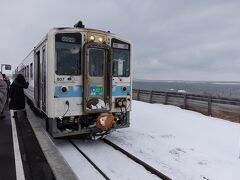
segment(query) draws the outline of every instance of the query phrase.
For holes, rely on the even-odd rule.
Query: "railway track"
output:
[[[93,167],[107,180],[110,180],[110,178],[96,165],[83,151],[70,139],[69,138],[69,142],[82,154]]]
[[[85,178],[80,178],[83,172],[82,171],[84,165],[84,173],[91,171],[91,176],[96,179],[106,179],[106,180],[113,179],[129,179],[129,177],[132,179],[156,179],[171,180],[171,179],[159,171],[143,161],[139,159],[133,155],[107,139],[103,139],[95,142],[89,142],[91,145],[91,147],[88,147],[82,150],[82,143],[84,147],[84,141],[80,140],[72,139],[52,139],[54,143],[62,154],[65,159],[76,174],[76,171],[80,180]],[[122,163],[123,166],[127,169],[135,169],[131,167],[131,163],[141,167],[135,172],[139,173],[140,178],[131,177],[132,174],[125,174],[125,178],[118,175],[114,177],[111,173],[112,169],[106,169],[110,167],[99,166],[99,162],[102,160],[97,160],[90,156],[88,152],[90,151],[94,151],[94,149],[98,149],[97,153],[101,153],[105,149],[101,146],[98,145],[105,145],[112,151],[108,151],[111,153],[115,152],[115,153],[115,157],[119,155],[119,159],[123,158],[127,159],[126,164]],[[110,155],[103,160],[107,160],[106,161],[114,157]],[[81,163],[81,172],[78,167]],[[87,161],[90,165],[85,166]],[[111,161],[114,163],[119,160]],[[146,174],[148,174],[147,176],[151,178],[146,178]],[[44,126],[44,122],[40,125]],[[99,172],[97,174],[93,171]],[[89,179],[89,172],[87,176]],[[114,148],[117,151],[113,151]],[[99,177],[96,178],[96,174]]]
[[[123,159],[125,157],[128,159],[132,159],[130,160],[145,168],[146,172],[151,172],[148,174],[152,174],[155,175],[156,178],[159,178],[165,180],[170,180],[172,179],[168,177],[156,169],[144,162],[128,152],[112,142],[106,139],[103,139],[101,144],[105,144],[116,150],[118,152],[123,155]],[[68,141],[73,145],[82,156],[84,156],[89,163],[102,175],[104,179],[108,180],[112,179],[111,177],[107,175],[108,174],[101,169],[98,164],[93,162],[95,161],[93,160],[87,155],[87,151],[85,154],[84,150],[81,149],[80,145],[76,144],[74,141],[74,140],[69,139]]]
[[[146,163],[135,156],[131,154],[117,145],[110,141],[106,139],[103,139],[103,142],[109,145],[115,149],[119,151],[130,158],[131,159],[137,163],[143,166],[145,169],[153,174],[154,174],[160,178],[164,180],[170,180],[172,179],[168,177],[156,169]]]

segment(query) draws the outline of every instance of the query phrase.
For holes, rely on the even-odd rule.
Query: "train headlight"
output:
[[[69,89],[65,86],[62,86],[61,88],[62,92],[65,92]]]
[[[123,104],[123,102],[122,101],[118,101],[118,105],[120,108]]]
[[[117,98],[116,97],[115,102],[116,107],[127,107],[127,99],[125,98]]]
[[[90,37],[91,42],[92,41],[96,40],[95,39],[95,38],[92,34]]]
[[[128,89],[125,87],[126,86],[122,87],[122,91],[124,91],[124,92]]]
[[[101,37],[98,38],[99,42],[103,42],[103,38]]]
[[[123,102],[123,106],[127,107],[125,106],[127,106],[127,101],[125,99]]]

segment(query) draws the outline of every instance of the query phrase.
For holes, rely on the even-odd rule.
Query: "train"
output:
[[[53,138],[57,138],[81,135],[89,135],[92,137],[100,137],[105,135],[114,129],[125,128],[130,126],[130,114],[132,103],[132,45],[130,41],[115,34],[110,32],[97,29],[86,28],[80,20],[72,27],[68,27],[52,28],[15,69],[15,74],[21,73],[29,83],[29,88],[24,90],[25,96],[34,108],[41,112],[46,122],[46,129]]]

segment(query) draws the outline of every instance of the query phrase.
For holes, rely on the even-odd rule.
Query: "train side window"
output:
[[[27,65],[27,72],[26,75],[28,79],[29,77],[29,65]]]
[[[26,79],[26,67],[24,67],[24,76]]]
[[[33,63],[31,63],[30,66],[30,77],[32,80],[33,76]]]

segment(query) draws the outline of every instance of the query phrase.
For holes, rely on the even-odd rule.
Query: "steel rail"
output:
[[[164,180],[172,180],[172,179],[168,177],[156,169],[139,159],[135,156],[131,154],[117,145],[110,141],[106,139],[103,139],[103,143],[104,142],[112,147],[117,150],[121,152],[137,163],[143,166],[145,169],[153,174],[154,174]]]
[[[81,150],[80,149],[71,139],[68,139],[71,144],[82,154],[93,167],[107,180],[111,180],[110,179],[96,164]]]

